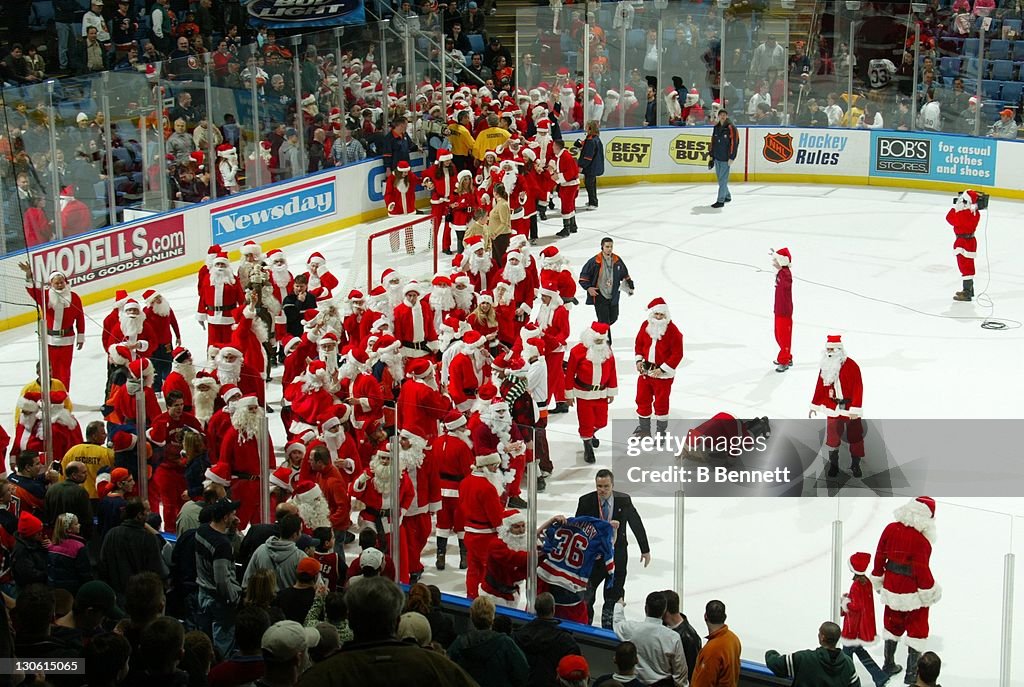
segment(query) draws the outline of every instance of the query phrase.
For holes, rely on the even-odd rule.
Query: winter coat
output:
[[[101,547],[99,569],[100,577],[116,590],[124,590],[130,577],[141,572],[153,572],[165,578],[169,572],[162,557],[159,537],[146,529],[142,523],[136,520],[127,520],[108,532]]]
[[[297,567],[300,561],[307,557],[305,553],[298,549],[294,541],[273,536],[269,539],[255,551],[246,568],[242,582],[242,587],[248,587],[248,582],[256,571],[263,569],[271,569],[275,571],[279,591],[292,587],[297,580]]]
[[[511,637],[491,630],[477,630],[473,629],[457,637],[448,650],[448,657],[461,667],[483,687],[518,687],[526,685],[530,669],[525,655]]]
[[[874,590],[870,580],[865,576],[855,577],[848,593],[843,597],[841,612],[843,617],[842,640],[843,647],[861,646],[874,644],[877,640],[877,628],[875,614]]]
[[[25,540],[19,533],[15,538],[13,573],[14,582],[22,589],[29,584],[39,583],[46,584],[48,580],[48,553],[41,542],[33,540]]]
[[[84,539],[75,535],[69,535],[66,539],[59,544],[53,544],[49,547],[48,556],[48,579],[51,587],[64,589],[75,595],[81,585],[93,579],[93,574],[91,564]]]
[[[597,177],[604,175],[604,164],[605,162],[603,144],[598,136],[588,136],[583,143],[582,149],[579,158],[580,173],[589,178],[590,176]]]
[[[772,650],[766,652],[765,659],[767,666],[777,677],[792,678],[792,687],[860,687],[860,682],[851,658],[838,649],[828,649],[824,647],[819,647],[813,650],[801,650],[787,656]]]
[[[557,664],[564,656],[572,654],[581,655],[580,649],[576,641],[570,633],[560,628],[558,619],[536,618],[513,633],[513,639],[526,656],[530,669],[527,683],[533,687],[557,687],[558,683],[556,673]]]
[[[731,162],[735,160],[738,152],[739,136],[736,127],[728,119],[725,124],[716,123],[712,132],[711,145],[711,156],[715,161]]]
[[[303,674],[300,681],[301,687],[342,687],[355,684],[365,687],[381,687],[395,685],[437,685],[447,687],[470,687],[476,684],[465,672],[441,654],[393,639],[379,642],[346,643],[339,651],[312,667]]]
[[[615,305],[619,303],[620,287],[621,282],[625,280],[631,293],[634,286],[624,262],[619,256],[613,253],[611,259],[613,274],[611,302]],[[603,266],[603,253],[599,253],[588,261],[581,270],[578,282],[585,290],[591,287],[598,287],[600,271]],[[595,300],[588,292],[586,303],[590,305],[594,304]]]

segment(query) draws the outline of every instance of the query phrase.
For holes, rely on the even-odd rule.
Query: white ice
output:
[[[943,220],[953,194],[866,188],[734,184],[733,202],[720,211],[708,209],[714,191],[706,185],[643,185],[602,190],[600,210],[578,213],[579,234],[558,243],[577,269],[598,250],[600,237],[611,236],[638,287],[635,297],[623,297],[619,323],[613,329],[621,385],[611,416],[625,421],[635,416],[632,340],[650,299],[664,296],[685,336],[685,358],[673,387],[672,412],[677,417],[700,418],[723,410],[742,417],[805,418],[826,333],[839,333],[864,373],[866,416],[889,419],[1019,418],[1023,370],[1019,360],[1024,330],[988,331],[978,325],[991,309],[950,300],[961,284],[952,251],[952,232]],[[831,617],[830,584],[833,521],[842,520],[843,592],[850,584],[844,560],[857,550],[873,553],[879,534],[902,499],[688,499],[683,533],[674,531],[672,501],[640,497],[637,502],[650,536],[654,562],[644,570],[633,543],[627,585],[627,615],[640,618],[645,594],[673,586],[673,550],[685,545],[684,610],[700,630],[704,603],[715,597],[727,603],[730,625],[743,640],[743,657],[760,662],[769,647],[785,652],[815,646],[817,625]],[[1024,499],[940,498],[937,514],[938,538],[931,564],[945,593],[933,610],[931,647],[943,658],[942,683],[965,686],[998,684],[1005,554],[1024,552]],[[987,289],[998,317],[1024,320],[1024,237],[1019,230],[1020,203],[995,199],[981,230],[976,293]],[[548,432],[556,469],[539,501],[539,518],[572,511],[579,495],[591,489],[595,468],[610,460],[606,441],[598,451],[598,466],[585,465],[572,414],[554,416]],[[775,373],[772,321],[773,277],[768,251],[785,246],[793,252],[795,366],[784,374]],[[86,348],[74,358],[72,395],[82,424],[98,416],[105,373],[98,326],[110,305],[90,306]],[[0,334],[0,404],[12,409],[21,386],[31,378],[37,350],[32,327]],[[336,273],[347,270],[358,231],[348,230],[284,249],[297,268],[314,249],[323,253]],[[190,277],[160,285],[184,324],[184,343],[201,358],[206,336],[194,321],[195,281]],[[435,572],[433,541],[424,553],[425,581],[459,593],[464,588],[452,544],[445,573]],[[575,334],[592,322],[593,310],[581,304],[570,312]],[[1024,573],[1016,573],[1015,619],[1024,619]],[[557,214],[542,227],[537,253],[560,227]],[[1024,672],[1024,642],[1014,642],[1015,684]],[[283,430],[272,415],[275,444],[282,446]],[[272,384],[269,398],[280,399],[280,384]],[[965,477],[969,478],[971,456],[963,456]],[[881,661],[880,644],[872,652]]]

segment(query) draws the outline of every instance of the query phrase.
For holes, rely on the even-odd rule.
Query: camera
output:
[[[987,210],[989,201],[989,195],[980,191],[976,191],[978,198],[977,202],[977,206],[978,210]],[[953,202],[954,206],[959,202],[959,195],[953,198]]]

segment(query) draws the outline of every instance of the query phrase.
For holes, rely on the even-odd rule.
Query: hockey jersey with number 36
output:
[[[585,591],[594,565],[605,565],[608,573],[606,585],[610,587],[614,581],[614,546],[615,530],[609,522],[597,518],[582,516],[567,519],[564,523],[554,523],[544,531],[543,557],[538,567],[537,576],[551,585],[568,589],[574,592]]]

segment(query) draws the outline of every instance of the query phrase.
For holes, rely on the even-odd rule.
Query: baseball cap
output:
[[[310,547],[320,546],[321,540],[302,533],[296,543],[297,549],[304,550]]]
[[[578,655],[565,655],[559,662],[557,666],[557,673],[558,677],[564,680],[576,681],[589,679],[589,667],[585,658]]]
[[[222,499],[208,506],[211,521],[219,520],[240,508],[241,502],[228,499]]]
[[[1013,117],[1014,116],[1014,112],[1010,109],[1008,108],[1004,108],[1000,113],[1001,116]]]
[[[317,646],[320,640],[320,633],[314,628],[307,628],[294,621],[286,620],[275,623],[268,628],[262,636],[261,647],[265,658],[272,661],[283,662],[291,659],[301,652]]]
[[[102,610],[105,617],[117,620],[124,618],[127,614],[117,605],[115,592],[107,583],[100,581],[91,581],[82,585],[75,596],[75,604],[79,609],[94,608]]]
[[[432,640],[432,632],[427,618],[418,612],[407,612],[400,616],[397,636],[399,640],[404,640],[411,637],[418,646],[426,646],[430,644]]]
[[[297,577],[303,581],[309,581],[320,573],[322,567],[320,563],[317,559],[310,557],[306,557],[300,561],[297,567]]]
[[[285,132],[285,136],[288,137],[297,135],[297,130],[293,127],[288,127]]]
[[[361,554],[359,560],[359,564],[360,568],[367,567],[377,570],[381,569],[385,560],[384,555],[380,550],[371,547],[364,550]]]

